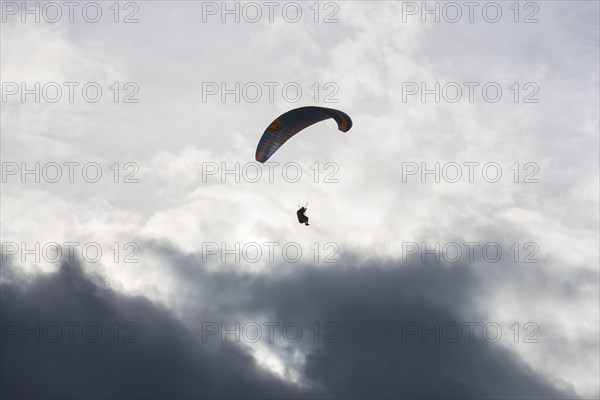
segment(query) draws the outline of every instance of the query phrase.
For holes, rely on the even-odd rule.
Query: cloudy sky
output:
[[[1,396],[8,398],[558,398],[599,398],[599,3],[594,1],[482,2],[218,2],[174,1],[35,3],[2,1],[1,50],[2,263],[1,268]],[[353,129],[342,134],[331,119],[314,125],[290,140],[265,165],[254,162],[255,147],[267,125],[284,111],[309,104],[340,109],[352,116]],[[297,223],[295,209],[307,202],[310,227]]]

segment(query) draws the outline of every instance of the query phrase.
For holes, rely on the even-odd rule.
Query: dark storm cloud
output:
[[[486,322],[473,313],[469,319],[463,315],[469,296],[473,296],[467,270],[463,268],[444,272],[434,268],[412,268],[404,271],[384,267],[337,271],[312,271],[275,287],[263,289],[253,305],[257,309],[269,305],[276,310],[279,319],[301,320],[308,317],[302,306],[308,300],[311,317],[319,321],[335,321],[339,326],[339,344],[323,345],[308,356],[304,372],[308,378],[336,397],[437,398],[507,398],[512,397],[573,398],[574,394],[561,393],[553,389],[530,369],[496,343],[486,342],[478,331]],[[422,322],[431,333],[437,321],[442,327],[455,322],[461,328],[462,336],[455,344],[448,341],[455,340],[454,330],[448,330],[446,340],[443,333],[437,339],[433,333],[426,334],[424,344],[421,339]],[[467,322],[480,322],[479,329],[474,329],[473,340],[469,340]],[[419,330],[416,334],[408,334],[408,327]]]
[[[200,346],[195,336],[165,310],[140,297],[126,297],[108,289],[84,275],[79,264],[63,264],[60,272],[39,278],[25,286],[3,283],[1,293],[2,320],[4,333],[1,362],[2,398],[164,398],[270,396],[290,397],[301,392],[270,376],[258,369],[249,355],[227,343],[209,348]],[[35,335],[6,335],[9,323],[27,323],[26,329],[34,330],[35,322],[40,322],[40,341],[36,343]],[[50,343],[44,337],[43,327],[48,327],[46,337],[52,341],[55,334],[50,327],[53,322],[63,326],[63,337],[58,343]],[[96,330],[89,328],[86,340],[82,334],[83,325],[93,323],[99,325],[104,332],[97,343],[92,343],[96,338]],[[116,344],[111,328],[117,320],[121,325],[121,336]],[[67,327],[62,324],[75,321],[73,342],[69,343]],[[132,327],[124,327],[128,321],[134,321],[139,328],[136,333]]]
[[[477,334],[471,342],[464,331],[462,340],[452,343],[442,340],[437,344],[431,334],[423,344],[417,335],[403,340],[402,332],[407,323],[427,322],[431,328],[435,322],[479,321],[472,300],[481,282],[469,267],[432,265],[409,266],[383,262],[371,262],[368,267],[355,268],[353,259],[346,259],[343,266],[326,269],[299,266],[293,271],[276,276],[250,275],[222,271],[207,272],[195,257],[182,254],[171,248],[158,246],[157,252],[177,266],[171,273],[197,283],[196,295],[184,292],[196,306],[184,311],[186,327],[165,310],[142,298],[122,296],[105,287],[101,280],[85,275],[77,264],[65,264],[59,272],[24,284],[13,278],[2,285],[2,321],[28,321],[30,328],[35,321],[96,321],[106,330],[100,343],[20,343],[16,336],[8,337],[2,351],[2,393],[3,397],[220,397],[309,397],[504,398],[574,398],[576,394],[556,389],[499,344],[486,342]],[[301,389],[264,373],[240,347],[218,341],[202,343],[199,332],[201,321],[233,321],[241,316],[267,315],[269,321],[297,321],[305,328],[314,321],[336,323],[336,343],[302,341],[297,344],[284,343],[289,348],[295,346],[307,354],[301,373],[309,388]],[[134,321],[139,326],[138,343],[114,343],[110,326],[116,321]]]

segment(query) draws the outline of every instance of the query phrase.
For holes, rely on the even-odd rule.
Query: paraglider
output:
[[[308,224],[309,219],[305,214],[305,213],[307,209],[307,203],[305,207],[301,207],[297,212],[298,223],[303,224],[303,223],[307,226],[309,226],[309,222]]]
[[[255,157],[256,161],[263,163],[267,161],[285,142],[302,130],[318,122],[331,118],[337,122],[339,131],[346,132],[352,127],[352,120],[347,114],[339,110],[322,107],[311,106],[307,106],[291,110],[281,115],[270,124],[264,132],[257,146]]]
[[[307,106],[294,109],[286,112],[274,120],[265,130],[258,144],[255,155],[256,162],[264,163],[288,140],[299,132],[308,127],[319,122],[330,118],[335,120],[338,126],[338,130],[345,132],[349,131],[352,126],[352,121],[349,115],[339,110],[322,107],[312,106]],[[305,214],[308,204],[297,210],[298,223],[309,226],[309,219]]]

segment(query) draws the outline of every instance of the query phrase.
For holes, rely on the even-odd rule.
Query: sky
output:
[[[12,398],[600,398],[599,324],[599,3],[594,1],[480,2],[308,1],[286,2],[233,2],[165,1],[46,3],[1,1],[1,136],[1,396]],[[352,130],[342,134],[333,120],[320,122],[293,137],[263,165],[254,161],[256,146],[266,127],[280,114],[303,105],[340,109],[352,117]],[[294,212],[307,203],[310,226],[299,225]]]

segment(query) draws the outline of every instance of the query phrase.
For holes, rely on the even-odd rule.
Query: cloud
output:
[[[475,330],[471,341],[465,329],[459,342],[435,341],[435,334],[429,334],[423,344],[419,334],[402,337],[408,324],[425,322],[430,330],[435,324],[462,323],[479,318],[472,301],[483,278],[462,264],[443,269],[438,265],[413,265],[401,267],[389,262],[370,262],[368,268],[357,268],[351,260],[335,269],[300,268],[277,277],[221,271],[207,271],[186,255],[164,247],[161,253],[177,266],[173,274],[195,281],[196,292],[181,291],[188,305],[179,310],[179,316],[143,297],[119,294],[110,288],[99,276],[85,273],[78,262],[63,264],[57,273],[40,275],[34,279],[22,279],[10,264],[3,264],[2,317],[4,338],[2,364],[2,397],[50,397],[73,398],[126,397],[160,398],[195,397],[365,397],[456,398],[517,397],[576,398],[573,389],[558,388],[539,375],[502,344],[488,342]],[[293,322],[302,328],[305,336],[296,343],[275,334],[275,340],[252,344],[243,338],[241,346],[232,339],[223,342],[213,335],[204,343],[201,338],[203,323],[224,323],[231,330],[236,321],[242,324],[276,322],[282,325]],[[51,335],[50,323],[62,323],[78,321],[74,343],[67,343],[66,327],[60,343],[48,343],[46,337]],[[35,344],[33,334],[26,335],[23,342],[18,334],[7,336],[8,323],[24,324],[32,330],[36,322],[40,323],[41,341]],[[78,336],[84,325],[93,321],[104,329],[99,343],[88,343]],[[126,322],[135,322],[139,329],[134,336],[139,343],[123,343]],[[284,368],[283,378],[265,368],[270,353]],[[116,321],[120,324],[121,342],[115,343],[111,328]],[[314,340],[314,322],[319,322],[320,340]],[[295,381],[289,378],[286,368],[298,375]]]
[[[90,291],[81,292],[67,285],[65,290],[87,307],[93,292],[99,305],[72,318],[142,319],[160,350],[171,333],[154,324],[167,320],[185,349],[173,348],[174,371],[190,379],[182,370],[205,371],[206,363],[185,356],[196,351],[237,379],[246,372],[212,359],[230,355],[278,394],[295,393],[318,396],[366,393],[381,382],[381,393],[417,390],[428,368],[439,387],[468,397],[511,389],[508,371],[515,371],[515,384],[526,393],[570,394],[572,386],[581,397],[598,397],[598,36],[598,2],[521,3],[521,18],[538,5],[538,24],[515,23],[512,4],[502,3],[503,21],[492,24],[482,20],[479,6],[474,24],[467,21],[466,7],[460,23],[421,23],[418,15],[403,23],[401,11],[406,2],[343,2],[321,9],[321,17],[339,5],[338,24],[313,23],[310,3],[302,3],[306,18],[293,25],[279,15],[274,23],[221,23],[218,15],[202,24],[202,2],[140,3],[139,24],[114,24],[108,2],[102,22],[21,24],[18,15],[2,26],[2,78],[10,82],[100,82],[105,94],[101,102],[22,103],[17,95],[2,105],[2,160],[18,162],[92,162],[101,163],[104,178],[95,185],[82,180],[79,168],[75,183],[61,182],[22,183],[19,175],[2,184],[2,239],[32,248],[35,242],[98,242],[105,251],[102,263],[64,266],[52,276],[35,273],[56,271],[58,264],[23,263],[3,270],[6,305],[18,318],[63,318],[74,305],[51,287],[63,287],[60,281],[79,282]],[[214,162],[229,169],[253,159],[255,146],[265,126],[283,110],[315,103],[313,84],[319,83],[320,105],[338,107],[353,116],[354,128],[347,134],[338,134],[331,120],[310,128],[285,145],[274,161],[301,163],[304,179],[294,184],[282,180],[280,165],[275,182],[221,182],[221,176],[202,181],[203,162]],[[507,321],[540,323],[539,344],[476,343],[439,346],[439,358],[428,344],[416,358],[416,346],[397,346],[398,316],[498,320],[508,332]],[[347,340],[334,346],[321,343],[231,345],[198,343],[203,321],[270,319],[338,320]],[[309,256],[312,243],[338,243],[343,267],[271,264],[208,265],[201,261],[202,243],[224,241],[230,248],[236,242],[299,242]],[[500,242],[505,252],[503,262],[423,269],[401,262],[405,242],[453,242]],[[424,82],[430,87],[436,82],[498,81],[505,93],[499,103],[465,100],[454,103],[402,99],[402,82]],[[202,101],[202,82],[246,82],[298,82],[304,90],[300,103],[286,103],[277,89],[275,101],[221,102],[218,95]],[[419,174],[403,182],[402,163],[471,162],[500,162],[503,180],[494,184],[482,180],[479,167],[475,183],[468,183],[466,167],[459,183],[421,181]],[[83,381],[100,378],[85,374],[77,351],[90,352],[93,347],[80,344],[66,346],[22,346],[16,349],[39,359],[78,360],[65,368]],[[131,365],[143,371],[159,362],[147,358],[156,352],[140,343],[143,353],[131,346],[101,348],[119,361],[121,351],[135,353]],[[139,243],[139,265],[111,263],[113,243]],[[115,82],[139,84],[138,103],[114,103],[109,86]],[[112,165],[139,164],[138,184],[114,183]],[[536,243],[538,264],[509,264],[515,241],[523,259],[525,243]],[[517,81],[524,97],[524,83],[536,82],[538,103],[514,103],[511,85]],[[296,229],[295,205],[309,201],[310,229]],[[537,164],[539,183],[524,183],[527,161]],[[328,160],[338,165],[337,183],[323,183]],[[323,103],[328,81],[338,84],[337,103]],[[47,388],[66,391],[77,383],[62,377]],[[362,321],[386,326],[390,331],[365,330]],[[404,389],[394,384],[395,365],[399,365]],[[320,183],[313,182],[313,163],[320,162]],[[463,360],[464,354],[476,355],[478,369]],[[176,387],[176,376],[163,377],[165,387]],[[33,306],[19,311],[13,296]],[[131,310],[133,302],[144,305],[139,315]],[[514,167],[519,162],[520,182],[514,182]],[[480,386],[459,376],[476,376]],[[36,370],[33,381],[41,381],[45,374]],[[107,282],[91,280],[90,271]],[[54,352],[44,358],[40,350]]]
[[[259,369],[252,358],[240,349],[226,343],[212,348],[202,346],[198,339],[166,310],[141,297],[129,297],[115,292],[103,285],[102,281],[84,274],[79,263],[63,264],[58,272],[40,276],[32,281],[3,284],[1,293],[3,332],[9,329],[7,324],[16,323],[20,329],[22,322],[29,329],[35,329],[35,322],[40,323],[40,342],[36,343],[35,335],[19,336],[6,336],[2,345],[2,398],[96,398],[125,397],[148,398],[213,397],[289,397],[302,391]],[[63,335],[57,343],[50,343],[46,338],[54,337],[53,323],[61,325]],[[87,328],[87,340],[81,335],[86,324],[97,324],[103,332],[96,344],[96,328]],[[69,323],[73,323],[73,343],[68,343]],[[115,343],[115,323],[119,323],[120,339]],[[124,324],[134,320],[138,329]],[[139,340],[135,344],[128,340]]]

